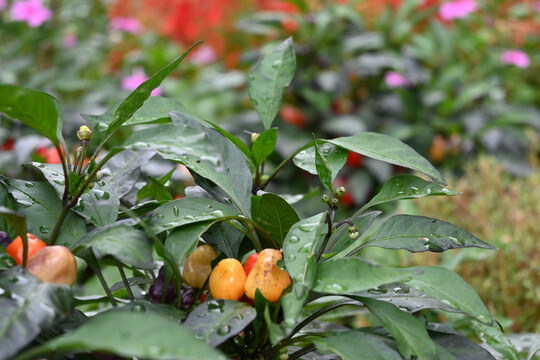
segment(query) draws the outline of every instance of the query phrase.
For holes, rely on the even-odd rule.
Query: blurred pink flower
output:
[[[386,83],[388,87],[393,88],[403,87],[409,85],[409,83],[407,79],[401,74],[397,72],[393,71],[389,71],[385,73],[384,77],[385,83]]]
[[[452,1],[442,4],[439,9],[439,13],[440,17],[444,20],[452,20],[458,18],[463,18],[477,9],[477,3],[473,0],[455,0],[457,1]]]
[[[197,49],[190,57],[191,62],[196,65],[206,65],[215,62],[217,58],[217,54],[216,53],[212,47],[207,45],[203,45]]]
[[[65,34],[62,39],[62,43],[65,48],[71,48],[75,46],[78,42],[78,39],[76,35],[71,33],[67,33],[69,34]]]
[[[514,65],[521,68],[526,68],[530,65],[530,60],[528,56],[525,52],[518,50],[505,50],[501,55],[501,60],[505,63],[510,65]]]
[[[7,0],[0,0],[0,10],[4,10],[7,6]]]
[[[50,19],[52,15],[52,13],[47,7],[43,6],[41,0],[23,0],[21,1],[17,1],[13,3],[11,11],[13,20],[18,21],[26,21],[29,26],[34,27],[38,27],[46,21]]]
[[[109,25],[111,29],[120,30],[128,32],[133,34],[137,34],[141,33],[143,29],[141,24],[136,18],[130,17],[116,17],[112,18]]]
[[[121,84],[122,89],[132,91],[136,89],[140,85],[148,79],[148,78],[142,70],[138,69],[133,72],[132,74],[127,76],[122,79]],[[160,96],[162,93],[161,86],[152,91],[151,96]]]
[[[534,5],[534,10],[539,13],[540,13],[540,1],[537,1]]]

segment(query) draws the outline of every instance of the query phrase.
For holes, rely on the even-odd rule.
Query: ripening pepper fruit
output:
[[[15,261],[18,265],[22,265],[23,255],[23,246],[22,237],[18,236],[7,246],[6,251]],[[27,233],[28,243],[28,259],[31,259],[32,256],[42,248],[46,247],[46,243],[41,240],[31,233]]]
[[[240,300],[244,294],[244,288],[246,277],[242,264],[237,260],[233,258],[228,258],[220,261],[211,272],[209,282],[209,287],[213,298],[217,299]]]
[[[277,264],[278,260],[282,259],[282,255],[279,250],[271,249],[263,249],[260,253],[253,268],[246,280],[244,289],[247,297],[253,300],[255,299],[256,288],[258,288],[262,294],[268,301],[273,302],[278,301],[283,291],[290,286],[291,282],[289,274],[285,271],[279,268]]]
[[[248,257],[244,263],[243,267],[246,274],[247,277],[253,268],[259,255],[259,253],[254,253]]]
[[[206,281],[212,270],[211,266],[211,262],[219,255],[211,245],[203,245],[196,248],[188,257],[183,269],[183,276],[186,283],[194,288],[202,288]]]
[[[45,247],[35,253],[29,260],[27,266],[27,270],[32,274],[45,282],[64,284],[71,286],[74,284],[77,274],[77,264],[74,256],[67,247],[59,245],[54,245]]]
[[[165,287],[165,266],[162,266],[159,271],[157,278],[149,289],[149,297],[151,302],[154,303],[177,304],[178,297],[176,283],[172,276],[166,290]],[[194,301],[194,291],[192,287],[182,282],[181,289],[181,308],[185,310],[190,308]]]

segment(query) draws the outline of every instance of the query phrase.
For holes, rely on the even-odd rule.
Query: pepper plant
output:
[[[441,267],[396,268],[373,263],[365,249],[373,247],[414,252],[437,252],[466,247],[495,248],[444,220],[404,214],[383,214],[377,206],[402,199],[455,195],[436,168],[405,143],[386,135],[365,132],[345,137],[313,140],[294,151],[279,164],[269,160],[276,147],[279,129],[272,126],[284,92],[294,76],[295,56],[292,39],[287,39],[261,59],[248,78],[248,95],[261,120],[259,134],[254,131],[246,142],[217,124],[197,117],[176,100],[150,96],[151,91],[182,62],[189,50],[149,79],[117,106],[101,115],[83,115],[87,122],[78,133],[80,145],[71,157],[63,133],[62,113],[57,99],[46,93],[13,85],[0,85],[0,109],[3,120],[18,120],[50,139],[61,155],[62,164],[29,163],[44,179],[40,181],[0,177],[0,229],[12,237],[21,234],[25,248],[27,231],[42,238],[46,243],[67,246],[88,269],[80,272],[75,286],[41,282],[0,249],[0,359],[64,358],[100,359],[105,352],[128,358],[163,359],[330,359],[450,359],[495,358],[488,351],[430,315],[434,312],[458,312],[469,318],[480,339],[508,360],[519,357],[474,289],[453,272]],[[184,284],[182,268],[189,254],[202,242],[213,247],[219,253],[210,266],[227,257],[242,260],[266,248],[281,250],[283,259],[276,264],[288,273],[292,282],[275,302],[269,302],[257,288],[254,302],[214,299],[203,288],[195,291]],[[375,195],[349,218],[339,219],[340,199],[347,190],[332,184],[351,152],[413,170],[389,179]],[[304,216],[295,207],[302,194],[276,194],[271,187],[285,167],[296,166],[318,177],[322,185],[320,206]],[[196,180],[183,198],[173,200],[166,188],[167,176],[140,184],[141,167],[155,157],[186,166]],[[89,273],[95,275],[104,290],[89,296],[87,291]],[[350,315],[366,317],[372,325],[364,327],[345,326]],[[119,129],[131,129],[131,136],[108,145]],[[112,267],[122,280],[114,284],[106,277]]]

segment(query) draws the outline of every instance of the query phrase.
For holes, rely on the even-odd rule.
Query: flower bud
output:
[[[350,239],[355,240],[359,237],[359,233],[356,226],[349,226],[348,230]]]
[[[83,127],[82,125],[77,133],[77,137],[82,141],[89,141],[91,138],[93,133],[92,132],[88,127],[83,125]]]
[[[329,203],[330,199],[328,195],[324,194],[321,196],[321,200],[325,203]]]
[[[253,132],[251,135],[251,142],[254,143],[260,135],[259,133]]]
[[[339,199],[334,197],[333,199],[332,197],[332,206],[337,207],[339,204]]]
[[[338,187],[335,191],[337,196],[341,197],[346,191],[345,187],[342,186]]]

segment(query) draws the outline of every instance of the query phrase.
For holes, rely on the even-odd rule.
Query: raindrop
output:
[[[103,192],[102,199],[106,200],[110,198],[110,194],[107,192]]]
[[[194,337],[200,340],[204,339],[204,337],[203,336],[199,334],[195,334],[194,336],[196,336]]]
[[[222,217],[224,216],[223,212],[219,210],[214,210],[216,211],[213,211],[209,214],[216,217]]]
[[[248,77],[249,80],[255,80],[255,76],[252,74],[251,73]]]
[[[157,357],[161,355],[162,355],[164,350],[161,347],[154,345],[147,347],[147,352],[150,358],[151,357]]]
[[[45,165],[43,164],[38,165],[39,168],[45,168]]]
[[[275,60],[272,65],[273,68],[277,68],[281,66],[282,65],[282,61],[280,60]]]
[[[316,227],[316,225],[314,224],[303,224],[299,226],[300,231],[309,232],[313,231]]]
[[[35,184],[30,182],[26,182],[28,183],[25,183],[25,185],[27,188],[31,188],[35,186]]]
[[[336,283],[332,284],[329,284],[327,285],[322,289],[326,292],[334,293],[338,292],[337,293],[341,292],[346,291],[346,287]]]
[[[164,218],[164,215],[160,213],[157,213],[156,216],[157,219],[160,220]]]
[[[180,211],[179,211],[178,207],[174,206],[173,208],[173,212],[174,216],[177,216],[175,217],[179,216]]]
[[[479,315],[475,317],[477,318],[476,319],[481,322],[484,323],[492,323],[492,320],[488,317],[484,315]]]
[[[395,186],[399,188],[400,188],[404,185],[403,184],[400,179],[395,179]]]
[[[451,236],[448,236],[448,239],[454,243],[454,244],[459,245],[464,245],[464,241],[461,240]]]
[[[34,202],[30,201],[22,200],[17,200],[18,203],[23,206],[28,207],[34,205]]]
[[[437,220],[438,219],[432,218],[429,220],[433,223],[435,223]]]
[[[298,251],[298,252],[303,253],[308,253],[310,252],[312,247],[312,243],[310,243],[312,242],[308,243],[301,247]]]
[[[416,187],[411,187],[412,192],[416,194],[417,193],[419,192],[419,189]]]
[[[456,308],[456,306],[451,302],[449,300],[443,299],[444,300],[439,301],[443,304],[453,308]]]
[[[289,242],[293,244],[298,243],[300,239],[296,236],[292,236],[289,238]]]
[[[133,306],[130,310],[132,312],[145,312],[146,310],[146,308],[145,307],[140,305],[135,305],[137,306]]]
[[[54,183],[59,185],[63,185],[65,184],[64,180],[54,179],[56,180],[53,180]]]
[[[293,261],[296,260],[296,256],[293,254],[291,254],[287,256],[287,258],[289,261]]]
[[[231,329],[231,326],[229,325],[225,325],[221,327],[220,327],[217,332],[219,336],[224,336],[230,333]]]
[[[429,243],[430,239],[426,237],[418,237],[418,240],[422,241],[427,243],[428,241]]]
[[[184,220],[189,221],[196,221],[196,218],[195,217],[191,215],[188,215],[184,217]]]
[[[40,232],[44,234],[50,233],[48,232],[52,229],[48,226],[46,225],[41,225],[39,228]]]
[[[95,127],[97,131],[102,132],[107,130],[108,129],[108,125],[104,123],[97,123]]]
[[[197,315],[196,316],[200,318],[202,318],[206,316],[206,314],[204,313],[197,313]]]
[[[238,320],[243,320],[244,318],[245,317],[241,314],[238,314],[234,317]]]
[[[258,105],[258,101],[255,99],[251,99],[252,104],[256,106]]]

